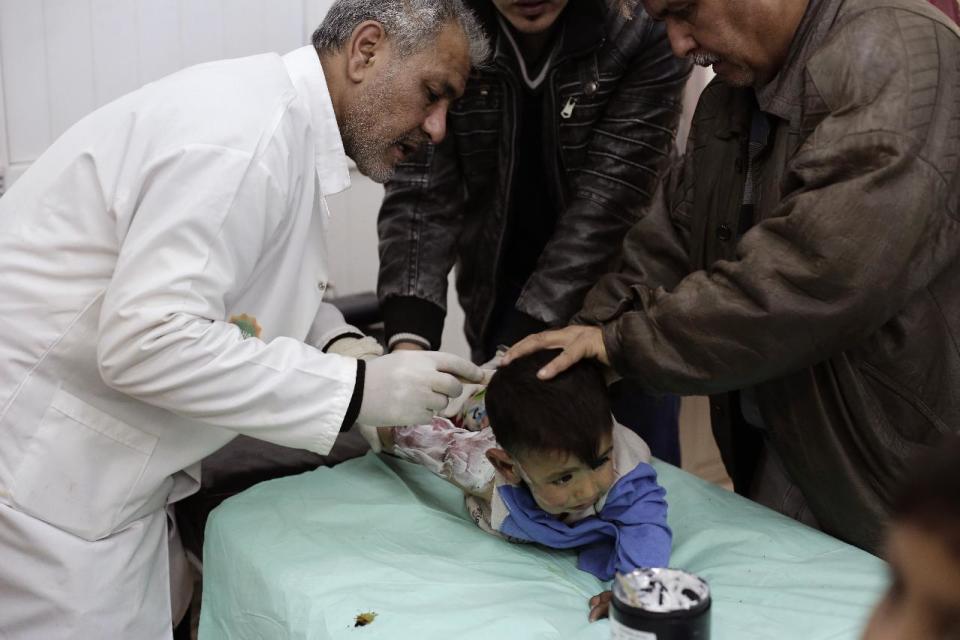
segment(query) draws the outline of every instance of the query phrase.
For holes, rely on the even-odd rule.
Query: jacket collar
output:
[[[803,88],[805,68],[810,58],[822,45],[832,27],[844,0],[809,0],[809,4],[793,38],[786,60],[776,76],[766,85],[755,90],[757,99],[761,110],[788,121],[798,116],[803,96]]]
[[[350,187],[349,162],[344,149],[331,99],[320,61],[315,49],[311,46],[304,46],[283,56],[283,60],[292,83],[297,93],[309,109],[311,128],[314,137],[316,170],[321,192],[325,196],[337,193]]]
[[[606,3],[602,0],[571,0],[565,9],[561,18],[564,31],[561,56],[575,55],[590,49],[598,48],[603,41],[608,14]]]

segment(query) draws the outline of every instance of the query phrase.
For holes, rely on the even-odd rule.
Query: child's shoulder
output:
[[[648,464],[651,460],[651,453],[649,447],[643,439],[636,433],[614,420],[614,425],[612,438],[613,442],[613,454],[614,466],[619,477],[625,475],[643,463]]]

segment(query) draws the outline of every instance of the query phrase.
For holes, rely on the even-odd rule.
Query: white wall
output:
[[[300,0],[0,0],[0,75],[3,85],[2,113],[4,120],[3,156],[14,178],[68,127],[90,111],[142,85],[184,67],[209,60],[242,56],[269,51],[285,52],[304,42],[320,12],[315,7],[330,4]]]
[[[330,277],[334,295],[375,290],[378,264],[376,216],[383,193],[383,187],[354,172],[352,188],[329,199],[329,204],[333,213],[332,222],[332,240],[328,245],[330,256]],[[449,280],[447,308],[448,312],[440,349],[469,358],[469,347],[463,333],[464,313],[456,298],[452,273]]]
[[[690,131],[690,126],[696,105],[703,90],[715,75],[712,69],[695,66],[685,88],[683,99],[683,116],[679,125],[677,135],[677,147],[683,153]]]

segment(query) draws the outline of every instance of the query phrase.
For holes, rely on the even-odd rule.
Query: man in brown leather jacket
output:
[[[877,551],[889,504],[913,454],[960,428],[960,33],[948,18],[923,0],[644,0],[648,13],[666,22],[674,53],[714,67],[718,76],[699,101],[686,154],[653,207],[627,237],[622,271],[605,277],[590,293],[575,327],[534,336],[514,348],[507,358],[545,346],[565,346],[566,352],[541,372],[548,377],[581,357],[596,357],[651,390],[684,394],[710,394],[715,435],[737,490],[868,550]]]

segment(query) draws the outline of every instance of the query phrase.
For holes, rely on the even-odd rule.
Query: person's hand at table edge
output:
[[[502,364],[506,365],[518,358],[545,349],[563,349],[562,353],[555,358],[538,372],[538,377],[545,380],[552,378],[584,358],[593,358],[607,366],[610,365],[603,340],[602,330],[597,326],[572,325],[562,329],[543,332],[529,336],[512,346],[503,357]]]
[[[607,590],[591,598],[589,602],[590,609],[589,621],[592,622],[608,617],[609,611],[609,607],[612,597],[612,591]]]

